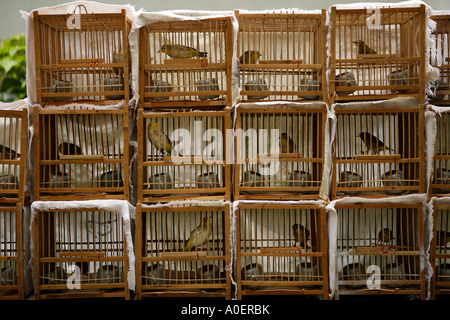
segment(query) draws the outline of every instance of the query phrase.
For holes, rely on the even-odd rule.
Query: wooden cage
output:
[[[394,196],[410,193],[424,193],[424,121],[423,108],[414,104],[392,107],[387,107],[368,105],[335,105],[336,121],[336,132],[333,147],[333,161],[332,198],[348,196],[379,197]]]
[[[327,101],[326,60],[326,49],[327,29],[325,25],[326,11],[322,9],[322,13],[244,13],[236,12],[239,24],[237,57],[240,61],[240,77],[239,81],[241,101],[256,101],[260,100],[267,101],[281,100],[308,101],[314,100]]]
[[[436,196],[444,196],[450,194],[450,188],[446,185],[450,184],[450,118],[448,112],[436,112],[436,130],[434,150],[433,161],[433,170],[431,174],[431,179],[429,189],[431,195]]]
[[[32,221],[34,253],[34,296],[35,300],[46,299],[73,298],[97,298],[120,297],[130,300],[130,292],[128,280],[129,262],[128,252],[129,248],[125,234],[125,222],[120,212],[113,210],[108,210],[89,207],[74,206],[73,208],[37,208]]]
[[[330,79],[329,77],[331,103],[342,101],[358,101],[381,99],[388,99],[400,96],[412,96],[424,103],[425,95],[426,12],[424,4],[419,7],[401,8],[384,8],[338,9],[332,6],[330,16],[331,29],[330,58]]]
[[[179,110],[164,112],[144,112],[143,109],[138,109],[138,137],[139,145],[138,156],[139,160],[138,191],[138,203],[165,202],[191,198],[204,199],[229,200],[231,190],[230,157],[226,152],[229,131],[231,127],[229,109],[213,111],[189,110]]]
[[[147,297],[222,297],[231,300],[231,274],[230,235],[230,216],[229,205],[182,205],[177,207],[165,206],[149,206],[138,204],[136,216],[136,298],[141,299]]]
[[[24,263],[22,233],[22,204],[18,203],[15,205],[0,205],[0,268],[1,272],[0,277],[0,300],[15,300],[24,298]]]
[[[129,156],[128,105],[118,108],[87,108],[76,105],[72,107],[58,108],[43,108],[35,107],[33,112],[35,141],[34,146],[34,171],[35,183],[34,188],[35,200],[77,200],[96,199],[100,196],[104,199],[120,199],[127,200],[129,196]]]
[[[35,66],[36,74],[36,103],[42,105],[49,104],[63,104],[73,102],[91,102],[97,104],[112,104],[112,101],[124,100],[128,102],[130,98],[129,87],[129,74],[131,63],[129,50],[128,37],[131,27],[131,21],[127,18],[125,9],[120,13],[89,13],[83,5],[78,5],[72,14],[40,14],[38,10],[33,13]]]
[[[237,298],[241,300],[242,296],[257,295],[323,295],[323,299],[328,299],[328,273],[327,232],[325,207],[317,204],[257,203],[248,203],[244,201],[239,203],[236,213],[236,266]]]
[[[234,195],[235,199],[258,199],[262,200],[303,199],[319,198],[319,194],[324,167],[325,134],[327,117],[327,106],[322,103],[308,105],[304,104],[295,106],[289,105],[257,108],[251,105],[240,104],[236,111],[234,128],[235,132],[235,140]]]
[[[420,295],[421,299],[426,299],[426,288],[423,253],[424,242],[423,211],[422,202],[412,203],[384,203],[336,204],[337,220],[337,237],[336,276],[338,288],[337,296],[342,295],[396,295],[400,294],[411,295]]]
[[[450,238],[446,238],[448,234],[450,237],[450,206],[447,204],[441,204],[434,201],[433,204],[433,236],[431,240],[430,255],[430,262],[433,269],[433,277],[431,278],[430,293],[431,299],[435,299],[437,295],[446,295],[450,294],[450,249],[448,245]]]
[[[10,203],[23,202],[25,197],[25,172],[27,153],[28,111],[25,109],[20,111],[14,110],[0,110],[0,203]]]
[[[231,106],[231,83],[232,39],[231,17],[218,17],[195,20],[156,21],[140,28],[139,33],[139,90],[143,102],[139,105],[145,108],[164,107],[184,107],[188,106],[213,107]]]

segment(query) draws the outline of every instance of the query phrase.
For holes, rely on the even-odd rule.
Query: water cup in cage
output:
[[[450,174],[448,170],[443,168],[437,168],[435,171],[435,175],[433,179],[433,183],[436,184],[446,184],[444,185],[450,184]],[[449,189],[443,188],[441,188],[437,189],[437,191],[442,193],[446,193],[450,192],[450,187],[449,185]]]
[[[384,174],[383,174],[381,178],[384,185],[384,186],[389,187],[404,186],[405,184],[403,180],[403,175],[401,170],[391,170],[393,171],[389,171]],[[387,194],[392,195],[396,195],[400,194],[404,192],[404,190],[397,190],[391,189],[393,190],[384,190]]]
[[[207,173],[202,174],[197,177],[197,188],[220,188],[220,184],[218,178],[218,177],[215,173],[211,172],[207,172]],[[208,195],[213,195],[216,193],[208,193]]]
[[[339,186],[345,188],[356,188],[361,187],[363,179],[361,175],[355,173],[350,171],[344,171],[340,173],[339,183],[340,181]],[[358,190],[356,191],[341,191],[345,194],[352,195],[357,195],[361,192]]]
[[[72,85],[70,82],[62,80],[54,79],[52,83],[52,87],[53,93],[67,93],[72,91]],[[53,97],[53,100],[56,101],[67,101],[71,100],[71,97]]]
[[[308,262],[303,262],[301,263],[296,265],[295,274],[299,276],[295,279],[297,280],[302,281],[318,281],[318,277],[319,273],[318,267],[316,264]],[[314,285],[303,285],[303,287],[310,288],[316,286]]]
[[[336,76],[335,79],[335,87],[350,86],[357,86],[357,84],[356,80],[354,76],[351,72],[346,72],[348,73],[342,73]],[[356,90],[350,90],[346,91],[337,91],[338,96],[339,95],[349,95],[355,91]]]
[[[392,72],[389,76],[389,81],[390,85],[400,86],[407,85],[409,84],[408,77],[408,69],[405,70]],[[390,91],[393,93],[396,92],[404,93],[409,91],[409,89],[395,89]]]
[[[362,284],[358,284],[346,285],[349,287],[354,289],[359,288],[366,286],[366,278],[367,280],[366,270],[363,264],[361,263],[350,263],[343,268],[342,271],[343,280],[350,281],[364,281],[364,283]]]
[[[103,188],[107,188],[122,187],[124,186],[122,178],[120,172],[114,170],[114,171],[105,172],[100,175],[100,187]]]
[[[391,263],[387,265],[386,265],[382,272],[384,276],[384,280],[404,280],[403,269],[402,264]],[[399,284],[386,284],[387,287],[394,288],[398,288],[403,286],[405,285]]]
[[[104,91],[123,91],[124,89],[124,81],[123,77],[116,77],[112,78],[109,78],[104,80]],[[124,95],[118,95],[105,95],[106,98],[112,100],[117,100],[124,99]]]
[[[96,273],[97,283],[117,283],[121,282],[121,279],[120,272],[119,268],[113,265],[107,264],[109,265],[103,265],[98,268]]]
[[[58,172],[56,175],[52,174],[51,173],[50,188],[71,188],[70,177],[67,173]]]
[[[58,284],[66,284],[67,282],[68,275],[62,266],[57,266],[56,268],[52,270],[48,273],[43,276],[43,282],[46,284],[53,284],[51,285]]]
[[[253,171],[245,171],[243,175],[242,187],[263,187],[264,185],[262,175],[257,172]],[[252,191],[251,191],[247,191],[245,192],[252,193]],[[260,192],[255,192],[257,193],[261,192],[259,191]]]
[[[159,173],[149,177],[149,189],[157,190],[172,189],[172,181],[171,177],[169,173]]]
[[[143,283],[146,284],[164,284],[165,282],[165,274],[164,265],[155,264],[147,267],[147,270],[146,275],[148,279],[143,279]]]
[[[448,264],[444,263],[437,266],[436,267],[435,273],[437,276],[437,281],[448,282],[450,281],[450,264]]]
[[[319,91],[321,86],[320,82],[310,79],[301,79],[300,82],[300,91]],[[319,99],[320,96],[318,95],[304,95],[306,96],[302,96],[299,98],[303,98],[306,100],[315,100]]]
[[[11,174],[8,175],[0,176],[0,189],[17,189],[19,188],[18,181],[17,177],[15,175]],[[0,194],[0,196],[11,196],[14,194]]]
[[[219,87],[215,78],[211,78],[209,79],[201,80],[197,82],[196,83],[198,92],[199,91],[218,91]],[[211,99],[215,99],[219,97],[219,95],[200,95],[198,96],[201,101]]]
[[[0,280],[0,284],[3,285],[15,285],[18,283],[17,272],[18,272],[13,266],[9,266],[2,269],[0,276],[1,276]],[[0,291],[1,293],[1,289]]]
[[[156,80],[152,80],[150,83],[150,92],[159,93],[171,92],[173,90],[173,86],[169,83],[164,81]],[[165,97],[157,96],[159,97],[150,97],[150,99],[157,101],[162,101],[167,100],[170,98],[169,96]]]
[[[209,265],[205,265],[199,268],[198,269],[196,273],[196,278],[197,280],[201,280],[202,283],[218,283],[220,275],[218,267],[214,265],[210,264]]]
[[[268,91],[268,87],[266,82],[263,78],[258,78],[258,79],[247,82],[244,87],[246,91]],[[259,95],[248,95],[248,99],[253,100],[260,100],[265,98],[269,96],[268,94],[263,94]]]
[[[256,263],[252,263],[241,269],[241,279],[247,281],[264,281],[262,264]],[[256,288],[256,286],[246,286],[247,289],[252,289]]]
[[[289,173],[289,178],[288,187],[307,187],[312,185],[312,175],[308,172],[295,170],[295,171]],[[305,193],[305,194],[310,192],[302,192]]]

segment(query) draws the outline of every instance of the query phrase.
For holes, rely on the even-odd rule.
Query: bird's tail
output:
[[[207,52],[198,52],[198,56],[201,58],[206,58],[207,56]]]

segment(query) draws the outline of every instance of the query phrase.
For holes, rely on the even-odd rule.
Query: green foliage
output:
[[[26,60],[25,51],[26,43],[24,34],[19,34],[11,38],[2,40],[0,43],[0,101],[11,102],[25,98],[27,94],[26,89]]]

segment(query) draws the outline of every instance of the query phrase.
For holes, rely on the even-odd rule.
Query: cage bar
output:
[[[148,297],[220,297],[231,300],[231,280],[230,229],[230,214],[228,205],[186,205],[182,205],[176,207],[168,206],[149,206],[138,204],[136,214],[136,298],[140,299]]]
[[[250,204],[244,201],[239,203],[236,213],[236,244],[236,266],[237,296],[240,300],[242,296],[259,295],[323,295],[323,299],[328,299],[328,274],[327,231],[325,207],[317,204],[255,203]]]
[[[431,36],[434,41],[435,47],[431,49],[437,51],[436,56],[430,55],[431,59],[430,64],[434,67],[439,68],[440,74],[439,79],[434,82],[434,90],[433,94],[427,97],[431,99],[430,103],[434,105],[450,105],[450,15],[434,15],[429,18],[436,22],[436,27]]]
[[[18,203],[15,205],[0,205],[0,268],[1,272],[0,277],[0,300],[16,300],[24,298],[24,272],[25,268],[23,251],[24,252],[22,236],[22,204]]]
[[[10,203],[23,202],[25,197],[25,169],[27,154],[27,147],[28,117],[27,108],[21,111],[11,110],[0,110],[0,203]]]
[[[326,15],[325,9],[320,13],[292,13],[288,12],[278,13],[242,13],[235,10],[239,25],[237,57],[240,61],[240,76],[239,83],[241,91],[240,95],[241,101],[272,101],[276,100],[305,101],[317,100],[322,101],[327,101],[326,62],[326,48],[327,30],[325,25]]]
[[[331,103],[342,101],[362,101],[382,99],[388,99],[401,96],[411,96],[417,98],[423,104],[425,97],[425,44],[426,12],[424,4],[419,7],[391,8],[372,7],[357,9],[337,9],[334,5],[331,9],[330,18],[331,25],[330,30],[330,79],[329,77]]]
[[[334,141],[333,162],[334,171],[332,179],[332,198],[338,198],[348,196],[379,197],[396,196],[411,193],[424,193],[424,141],[423,108],[414,102],[390,107],[389,102],[376,106],[369,104],[336,105],[336,133]]]
[[[423,211],[422,202],[412,203],[380,203],[336,204],[337,220],[337,246],[336,275],[338,287],[337,298],[341,295],[420,295],[421,299],[426,299],[426,290],[423,254],[424,239],[423,232]]]
[[[231,72],[232,50],[232,26],[230,17],[218,17],[195,20],[180,20],[174,21],[158,20],[140,28],[139,33],[139,63],[140,67],[139,82],[139,87],[143,108],[170,107],[221,107],[226,106],[231,107]]]
[[[165,202],[176,200],[195,199],[226,200],[230,198],[231,180],[229,156],[225,153],[228,140],[230,126],[230,109],[212,111],[190,110],[177,110],[165,112],[146,112],[142,109],[138,109],[138,139],[140,147],[138,151],[139,162],[138,189],[138,203]]]
[[[36,69],[36,103],[42,105],[49,104],[65,104],[73,102],[90,102],[98,105],[105,104],[111,104],[117,101],[130,99],[129,86],[129,74],[131,63],[129,50],[128,37],[131,27],[131,21],[127,18],[125,9],[118,13],[91,13],[82,5],[78,5],[73,13],[61,14],[40,14],[38,10],[33,13],[34,33],[34,49]]]
[[[35,200],[77,200],[96,199],[100,196],[104,199],[120,199],[127,200],[129,196],[129,162],[128,105],[118,108],[88,108],[77,105],[69,107],[61,108],[34,108],[35,150],[34,154]]]
[[[72,208],[36,209],[32,225],[33,231],[34,259],[34,298],[38,300],[43,299],[113,297],[121,297],[130,300],[130,293],[127,276],[129,269],[128,245],[125,235],[125,223],[120,212],[90,207],[75,206]]]
[[[280,106],[276,105],[258,108],[250,104],[240,104],[236,110],[235,127],[235,184],[234,195],[235,199],[281,200],[286,199],[318,199],[324,167],[324,161],[325,135],[327,115],[327,106],[322,103],[306,105],[306,104]]]

